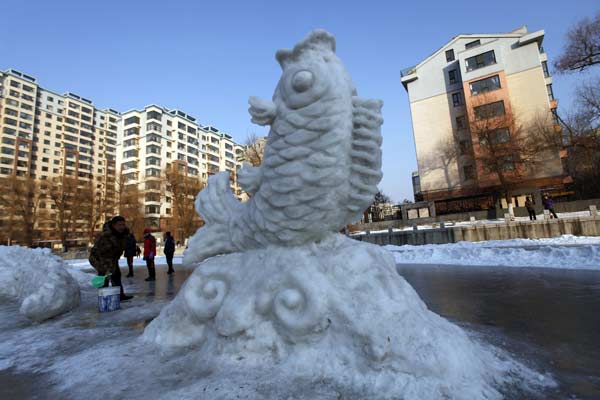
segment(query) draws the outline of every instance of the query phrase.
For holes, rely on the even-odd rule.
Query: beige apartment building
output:
[[[549,73],[547,56],[542,46],[544,31],[528,32],[526,26],[510,32],[498,34],[462,34],[455,37],[420,63],[401,72],[401,82],[408,94],[418,163],[419,197],[426,201],[435,201],[439,213],[483,209],[491,204],[500,187],[499,177],[491,173],[481,160],[488,139],[499,145],[511,141],[511,135],[528,135],[527,127],[544,120],[559,134],[560,128],[554,111],[558,105],[552,90],[552,78]],[[525,195],[532,195],[538,199],[540,191],[560,193],[568,179],[565,175],[559,151],[540,154],[534,168],[520,168],[514,155],[507,154],[503,168],[505,175],[513,180],[512,201],[515,206],[523,206]],[[505,120],[514,122],[494,129],[492,138],[483,139],[480,132],[483,122]],[[503,199],[501,206],[507,206]]]
[[[229,171],[232,191],[242,200],[244,194],[237,183],[237,170],[241,167],[241,163],[236,161],[236,154],[243,152],[243,146],[234,142],[231,136],[213,127],[200,125],[194,117],[180,110],[173,110],[155,105],[150,105],[141,110],[131,110],[123,113],[119,132],[117,161],[126,185],[136,185],[143,196],[146,224],[155,227],[164,227],[173,214],[172,196],[163,177],[167,168],[178,168],[183,174],[205,185],[209,175],[222,171]]]
[[[36,78],[13,69],[0,73],[0,178],[15,175],[23,177],[30,177],[49,182],[54,178],[64,176],[78,178],[80,186],[93,187],[95,198],[103,200],[113,196],[116,172],[116,157],[117,133],[121,117],[117,111],[109,109],[105,110],[96,109],[91,100],[72,93],[59,94],[43,88],[38,85]],[[41,238],[48,237],[56,230],[56,222],[53,217],[55,212],[55,206],[48,200],[40,202],[39,208],[47,210],[47,217],[39,223],[37,229],[43,232]]]
[[[150,105],[141,110],[131,110],[124,113],[111,109],[97,109],[91,100],[73,93],[60,94],[39,86],[36,78],[13,69],[0,73],[0,177],[21,176],[48,182],[48,188],[60,177],[77,178],[79,187],[93,188],[95,200],[107,206],[105,214],[117,213],[118,192],[125,189],[121,185],[137,185],[142,197],[145,221],[149,226],[162,227],[162,222],[172,215],[171,196],[164,183],[164,171],[169,166],[173,166],[204,185],[209,175],[222,171],[229,171],[232,191],[242,200],[247,197],[237,183],[237,172],[241,165],[239,159],[245,148],[234,141],[231,136],[211,126],[201,126],[195,118],[181,111]],[[36,230],[41,231],[40,239],[56,238],[56,205],[49,197],[39,203],[48,215],[36,225]],[[76,228],[71,236],[80,238],[86,221],[79,221],[80,228]],[[0,224],[6,223],[6,213],[0,212]],[[95,228],[100,230],[104,215]]]

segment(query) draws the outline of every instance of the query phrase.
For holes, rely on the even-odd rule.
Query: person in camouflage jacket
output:
[[[120,287],[122,301],[127,300],[133,297],[125,295],[121,280],[121,273],[118,265],[118,261],[124,251],[127,237],[129,233],[126,225],[125,220],[122,216],[116,216],[104,224],[102,232],[97,239],[90,253],[89,262],[96,270],[101,277],[111,272],[110,279],[113,285]],[[108,278],[103,286],[108,287]]]

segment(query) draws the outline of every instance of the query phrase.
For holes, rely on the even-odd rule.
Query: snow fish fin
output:
[[[381,110],[383,103],[379,100],[362,99],[354,95],[352,99],[353,107],[353,122],[351,156],[352,161],[351,166],[350,182],[351,188],[347,208],[353,220],[360,217],[364,209],[372,203],[378,184],[382,180],[381,165],[381,145],[382,141],[381,128],[383,121]]]
[[[260,186],[262,179],[261,171],[260,167],[254,167],[248,164],[249,163],[244,163],[243,167],[239,170],[238,175],[238,182],[240,185],[247,193],[254,194],[257,192]]]
[[[209,257],[233,252],[238,250],[233,243],[229,231],[229,223],[243,206],[233,195],[230,189],[228,172],[222,172],[209,177],[207,187],[198,193],[195,203],[196,212],[201,216],[205,223],[193,236],[189,238],[188,245],[183,257],[183,263],[186,267],[200,262]]]

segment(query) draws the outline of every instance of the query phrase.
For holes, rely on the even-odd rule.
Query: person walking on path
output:
[[[558,219],[558,217],[553,208],[553,201],[546,193],[543,197],[542,202],[544,209],[550,210],[549,211],[554,218]]]
[[[124,289],[121,282],[121,274],[118,261],[124,251],[127,237],[129,233],[125,222],[125,218],[121,216],[116,216],[104,224],[102,233],[100,234],[90,252],[89,262],[96,270],[99,276],[105,276],[110,273],[110,280],[114,286],[120,286],[120,301],[130,300],[134,296],[129,296],[124,293]],[[108,279],[106,279],[103,287],[108,287],[109,283]]]
[[[155,237],[151,233],[150,228],[145,228],[143,234],[144,232],[144,249],[143,258],[146,262],[147,267],[149,276],[144,281],[155,281],[155,270],[154,259],[156,255],[156,241]]]
[[[534,220],[538,219],[536,217],[535,209],[530,197],[527,197],[525,202],[525,206],[528,212],[530,220]]]
[[[174,272],[173,265],[173,258],[175,250],[175,244],[174,239],[170,232],[166,232],[165,235],[164,252],[168,266],[168,273],[169,275]]]
[[[133,257],[141,255],[141,249],[137,246],[137,242],[134,235],[130,232],[126,239],[125,252],[124,254],[127,260],[129,271],[127,277],[134,277],[133,268]]]

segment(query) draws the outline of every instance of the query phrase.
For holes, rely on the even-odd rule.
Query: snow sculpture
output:
[[[316,30],[291,50],[279,50],[276,57],[284,71],[271,101],[251,97],[249,102],[252,121],[258,124],[271,126],[264,155],[264,163],[259,167],[244,167],[239,174],[240,185],[253,196],[248,202],[240,204],[230,191],[228,173],[223,172],[209,178],[207,189],[201,192],[196,201],[196,209],[206,223],[191,239],[183,263],[189,265],[214,255],[241,251],[273,245],[292,246],[316,242],[338,231],[346,224],[360,219],[364,209],[371,203],[381,177],[381,101],[361,99],[343,65],[335,53],[335,38],[323,30]]]
[[[215,174],[197,198],[196,208],[207,223],[191,239],[183,262],[196,268],[177,296],[145,330],[143,339],[170,351],[195,348],[199,359],[226,382],[232,371],[253,370],[253,383],[245,382],[244,393],[252,397],[252,391],[269,384],[274,393],[293,395],[312,385],[326,385],[351,398],[436,398],[493,399],[501,396],[494,385],[507,382],[507,362],[501,362],[495,354],[469,338],[461,329],[429,311],[409,284],[396,273],[393,256],[380,246],[358,242],[337,233],[342,226],[357,219],[372,200],[381,177],[381,101],[361,100],[335,51],[334,37],[318,29],[291,50],[279,50],[276,57],[284,71],[271,102],[250,97],[250,112],[255,123],[271,126],[262,166],[243,170],[239,180],[254,197],[242,205],[231,195],[227,173]],[[522,369],[515,376],[524,376]]]
[[[69,311],[80,304],[80,289],[78,283],[65,268],[62,259],[52,254],[49,249],[30,249],[17,246],[0,246],[0,295],[15,298],[21,302],[20,313],[35,321],[42,321]]]

